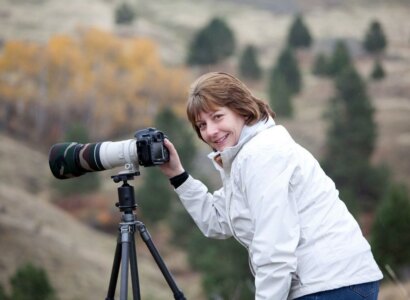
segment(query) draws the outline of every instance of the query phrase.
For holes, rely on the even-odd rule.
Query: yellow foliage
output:
[[[144,126],[150,126],[154,116],[163,105],[172,105],[179,112],[186,101],[187,75],[183,69],[171,69],[164,66],[158,56],[156,43],[146,38],[122,38],[95,28],[79,31],[77,36],[60,35],[52,37],[46,44],[37,44],[21,41],[7,41],[0,55],[0,101],[16,106],[29,102],[44,116],[48,121],[59,120],[58,128],[64,129],[72,122],[81,122],[88,125],[89,133],[95,137],[101,137],[129,130],[133,131]],[[44,120],[35,120],[34,126],[46,127]],[[45,128],[37,128],[40,133]]]
[[[34,78],[36,78],[43,58],[40,47],[32,43],[13,41],[5,44],[2,55],[0,57],[0,96],[5,99],[17,99],[24,104],[32,99],[35,86]]]

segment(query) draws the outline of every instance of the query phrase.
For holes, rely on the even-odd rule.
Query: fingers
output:
[[[169,139],[165,138],[164,141],[165,148],[166,146],[170,153],[172,150],[172,152],[176,152],[176,150],[174,146],[170,141]]]
[[[164,142],[165,148],[166,146],[168,150],[170,155],[170,161],[160,166],[161,171],[169,178],[171,178],[180,174],[184,172],[184,169],[180,161],[179,156],[176,149],[172,143],[167,139],[165,139]]]

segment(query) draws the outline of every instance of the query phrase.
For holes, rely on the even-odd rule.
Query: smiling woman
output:
[[[260,120],[266,120],[270,117],[274,118],[275,114],[265,102],[255,97],[249,89],[240,81],[231,75],[224,73],[207,73],[199,78],[192,84],[187,105],[187,115],[189,120],[200,138],[202,138],[199,129],[196,125],[197,119],[202,112],[215,112],[218,108],[225,107],[231,110],[239,116],[243,117],[246,125],[251,125]]]
[[[223,151],[226,147],[231,147],[237,144],[239,140],[240,134],[245,123],[245,118],[237,114],[227,107],[217,107],[215,111],[205,112],[200,113],[196,122],[196,125],[199,129],[202,138],[209,146],[218,151]]]
[[[221,175],[223,187],[211,194],[205,185],[188,174],[184,169],[175,148],[167,139],[165,145],[170,151],[170,161],[159,167],[170,180],[183,204],[205,236],[220,239],[233,237],[249,251],[251,270],[255,277],[255,299],[361,299],[376,300],[380,282],[382,275],[372,255],[369,244],[363,236],[357,223],[341,200],[333,182],[323,171],[316,159],[305,149],[295,142],[284,127],[274,123],[274,113],[265,102],[256,98],[244,84],[229,74],[216,72],[203,75],[193,83],[188,97],[187,116],[199,137],[214,150],[208,156]]]

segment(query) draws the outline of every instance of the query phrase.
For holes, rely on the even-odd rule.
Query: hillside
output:
[[[360,42],[370,21],[376,19],[381,22],[389,39],[389,46],[382,64],[389,75],[381,82],[368,82],[368,91],[375,109],[375,117],[378,127],[378,139],[373,158],[374,163],[389,165],[395,180],[405,183],[410,188],[410,24],[408,20],[410,13],[410,1],[338,0],[280,0],[276,1],[258,0],[199,0],[195,1],[177,0],[136,1],[137,19],[132,26],[120,27],[114,25],[112,13],[118,0],[70,0],[0,0],[0,43],[9,39],[20,39],[44,42],[52,35],[58,33],[75,34],[78,27],[94,26],[125,35],[147,36],[157,42],[162,59],[169,65],[179,65],[185,61],[187,46],[194,32],[214,16],[223,16],[235,32],[240,50],[245,44],[252,43],[258,47],[263,70],[268,71],[282,47],[288,27],[295,12],[304,11],[305,20],[315,39],[315,44],[311,52],[300,53],[303,72],[304,86],[303,92],[295,99],[295,118],[291,120],[277,118],[278,122],[286,126],[297,141],[320,158],[324,153],[325,132],[327,124],[323,116],[333,92],[332,82],[314,77],[310,74],[310,68],[315,52],[329,51],[336,38],[348,39],[358,70],[367,79],[374,61],[360,50]],[[91,299],[103,299],[106,292],[114,251],[115,237],[97,232],[50,204],[49,173],[46,154],[35,151],[36,146],[17,141],[0,133],[0,254],[0,282],[6,284],[10,275],[21,262],[31,260],[46,268],[62,300]],[[185,255],[166,245],[167,228],[160,228],[153,236],[165,260],[188,299],[202,299],[198,275],[191,272],[187,264]],[[169,291],[149,254],[143,246],[139,246],[139,267],[143,298],[152,299],[171,299]],[[382,286],[380,300],[402,300],[409,299],[394,285]],[[108,180],[100,194],[94,195],[93,202],[108,201],[117,195],[114,185]],[[223,64],[209,68],[235,72],[238,55]],[[265,100],[266,82],[248,83]],[[205,70],[196,68],[191,70],[192,78]],[[410,296],[410,283],[405,287]],[[199,162],[207,163],[205,158]]]
[[[44,0],[0,0],[0,39],[6,40],[13,38],[45,42],[51,35],[58,33],[74,34],[77,28],[83,26],[93,26],[129,35],[147,36],[157,42],[162,59],[168,64],[179,65],[184,61],[188,44],[195,31],[206,23],[213,16],[223,16],[235,32],[239,50],[246,44],[251,43],[258,47],[260,61],[263,68],[268,72],[283,44],[294,12],[302,12],[315,40],[313,50],[302,58],[305,88],[296,100],[296,117],[292,120],[279,120],[290,128],[296,139],[316,155],[323,155],[326,124],[322,116],[328,99],[333,93],[332,85],[327,82],[310,76],[310,68],[314,54],[320,51],[328,51],[336,39],[343,38],[347,40],[358,67],[364,78],[368,77],[373,61],[362,53],[360,46],[364,33],[371,21],[376,19],[381,22],[388,38],[389,45],[383,63],[388,75],[386,79],[379,83],[369,83],[369,92],[376,110],[379,137],[373,159],[377,163],[384,163],[393,169],[393,177],[410,187],[410,119],[408,115],[410,108],[410,31],[408,20],[410,12],[410,2],[397,0],[393,1],[333,1],[329,0],[293,1],[229,1],[201,0],[193,2],[184,0],[172,1],[163,0],[153,1],[140,0],[135,4],[137,18],[133,25],[124,27],[115,26],[112,15],[117,1],[92,0],[87,2],[75,0],[69,2]],[[223,66],[210,67],[235,72],[237,55]],[[266,85],[262,83],[252,88],[265,99]],[[199,69],[192,70],[193,77],[203,71]]]
[[[108,286],[116,240],[116,236],[104,234],[93,229],[52,205],[48,200],[48,184],[51,179],[46,156],[21,143],[16,142],[8,137],[0,135],[0,269],[0,282],[9,288],[8,279],[14,273],[16,268],[28,261],[46,268],[53,285],[57,289],[59,300],[92,299],[104,299]],[[170,299],[172,294],[155,263],[141,240],[137,234],[137,243],[138,263],[142,296],[149,299]],[[186,275],[187,269],[184,254],[168,250],[163,258],[174,275],[178,285],[190,299],[201,299],[198,278],[195,274]]]
[[[31,262],[46,269],[53,284],[57,291],[60,300],[95,299],[103,299],[106,293],[115,246],[115,236],[104,234],[91,228],[49,203],[49,192],[48,185],[50,178],[46,156],[15,140],[0,134],[0,224],[0,282],[9,289],[9,277],[14,273],[16,268],[26,262]],[[188,299],[203,300],[198,275],[190,271],[184,254],[160,241],[168,234],[166,228],[161,228],[153,234],[153,240],[178,284]],[[138,237],[137,242],[138,264],[142,295],[142,299],[159,300],[172,298],[169,290],[146,248]],[[389,284],[382,287],[379,300],[405,300],[401,290],[394,285]],[[409,283],[405,289],[410,289]]]

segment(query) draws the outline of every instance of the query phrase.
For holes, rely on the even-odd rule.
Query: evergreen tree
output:
[[[177,199],[173,203],[171,213],[168,218],[170,226],[172,229],[172,243],[180,248],[185,249],[191,242],[192,235],[196,232],[200,232],[193,220],[180,201]]]
[[[280,54],[277,61],[275,66],[271,72],[271,78],[275,77],[277,72],[284,79],[288,86],[289,91],[292,95],[300,92],[302,87],[302,79],[298,64],[298,63],[291,48],[285,48]]]
[[[310,33],[307,27],[304,23],[303,19],[301,15],[296,15],[289,31],[287,39],[288,45],[289,47],[296,48],[307,48],[311,46],[312,42],[312,38]]]
[[[177,149],[182,163],[187,172],[192,173],[194,170],[195,157],[197,153],[197,148],[195,142],[194,132],[191,128],[191,125],[184,119],[178,117],[169,107],[165,107],[158,115],[155,123],[158,128],[164,128],[165,133]],[[196,226],[191,217],[177,198],[174,192],[172,192],[171,205],[169,217],[169,221],[173,232],[173,243],[182,247],[186,247],[190,235]]]
[[[352,62],[349,51],[345,43],[341,40],[340,40],[338,41],[337,41],[335,46],[331,57],[329,62],[328,69],[329,75],[334,76],[336,76],[341,73],[344,69],[349,67],[353,63]]]
[[[373,54],[378,54],[384,51],[387,46],[387,40],[381,25],[378,21],[373,21],[370,25],[370,26],[366,32],[364,39],[363,45],[365,50],[370,53]]]
[[[367,161],[374,149],[376,138],[376,125],[373,117],[374,111],[367,93],[365,84],[356,70],[352,67],[345,70],[336,80],[336,87],[339,97],[343,101],[345,109],[345,116],[348,122],[346,122],[347,129],[346,134],[347,142],[346,146],[349,146],[350,150],[359,158],[363,158]]]
[[[262,73],[261,66],[260,68],[257,58],[257,54],[256,49],[253,45],[248,45],[244,50],[240,58],[239,65],[239,71],[241,76],[245,78],[253,80],[257,80],[261,78]]]
[[[394,270],[398,270],[398,276],[406,268],[410,267],[410,221],[410,200],[408,192],[404,185],[393,185],[390,189],[386,197],[379,208],[375,217],[375,221],[373,226],[371,243],[373,252],[376,260],[382,267],[388,265]]]
[[[271,105],[276,112],[284,117],[291,117],[293,112],[291,100],[292,95],[296,94],[301,90],[302,82],[301,76],[296,58],[295,57],[291,48],[285,48],[280,54],[274,67],[272,68],[268,84],[268,93]]]
[[[374,149],[376,138],[376,125],[373,118],[374,110],[367,94],[365,85],[356,70],[351,66],[340,73],[336,80],[337,95],[332,100],[328,115],[331,121],[328,131],[327,138],[327,154],[323,163],[324,168],[335,182],[337,187],[350,197],[355,198],[348,201],[360,201],[360,208],[372,208],[384,193],[384,189],[387,178],[384,169],[371,166],[370,161],[370,157]]]
[[[163,131],[165,135],[169,138],[177,149],[182,163],[187,170],[192,171],[194,163],[194,159],[197,152],[197,148],[195,142],[195,137],[192,129],[190,124],[186,121],[179,117],[174,113],[170,107],[166,107],[158,113],[155,121],[155,125],[159,130]]]
[[[286,80],[282,74],[276,71],[272,75],[270,79],[269,89],[268,93],[269,95],[270,103],[273,109],[278,116],[279,117],[292,117],[293,111],[291,100],[291,96],[288,85]]]
[[[6,294],[4,287],[0,284],[0,300],[9,300],[9,299]]]
[[[140,171],[144,180],[143,184],[138,188],[137,193],[144,222],[151,224],[154,224],[166,218],[171,208],[172,203],[172,199],[175,199],[174,192],[167,178],[163,176],[158,168],[154,167],[150,167]]]
[[[11,281],[12,290],[11,299],[16,300],[51,300],[56,299],[55,292],[44,269],[36,267],[31,264],[26,264],[18,269],[14,275],[11,278],[10,283]]]
[[[214,44],[213,38],[209,32],[207,27],[197,32],[194,38],[191,43],[189,50],[189,55],[187,61],[187,65],[209,65],[218,62],[218,55],[216,47]]]
[[[233,54],[235,49],[236,44],[233,31],[229,28],[225,21],[219,18],[214,18],[203,28],[197,32],[192,41],[188,53],[189,51],[187,62],[190,65],[205,65],[217,63]]]
[[[374,64],[373,69],[371,73],[371,78],[375,80],[380,80],[384,78],[385,76],[386,75],[381,63],[379,60],[376,60]]]
[[[141,211],[148,222],[154,223],[165,219],[174,209],[178,209],[179,203],[170,183],[168,179],[163,176],[158,168],[146,168],[144,171],[144,184],[137,190],[141,200]],[[154,122],[156,128],[164,132],[174,145],[178,151],[182,163],[187,170],[192,170],[196,153],[196,147],[194,141],[194,137],[188,123],[179,118],[169,107],[166,107],[158,113]],[[189,224],[190,228],[192,228],[191,222],[188,215],[184,220]],[[175,219],[173,212],[171,220]]]
[[[312,73],[317,76],[328,76],[329,74],[329,63],[327,58],[323,53],[319,53],[315,58],[312,70]]]
[[[116,24],[129,24],[133,22],[136,16],[134,9],[129,3],[125,2],[119,4],[116,9],[115,12],[115,20]]]
[[[192,234],[188,248],[190,263],[195,269],[200,270],[203,275],[203,287],[207,294],[209,299],[231,299],[246,300],[254,297],[254,290],[253,279],[249,271],[247,251],[233,239],[223,240],[213,240],[205,238],[200,232],[197,231]]]

